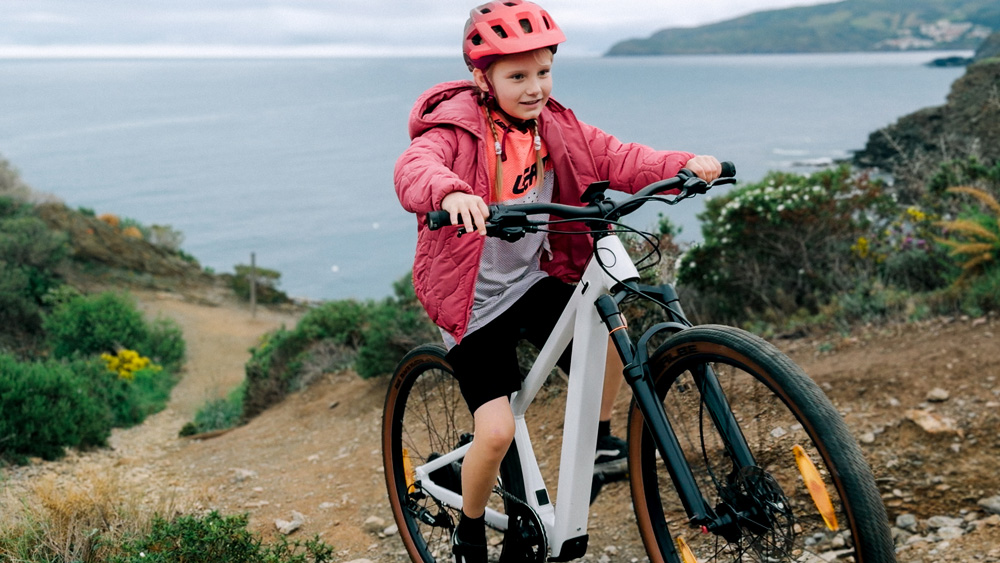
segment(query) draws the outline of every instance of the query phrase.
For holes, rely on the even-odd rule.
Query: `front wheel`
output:
[[[668,339],[653,355],[649,364],[658,394],[701,491],[712,511],[730,516],[731,524],[710,532],[690,527],[664,463],[658,454],[638,408],[633,404],[629,419],[629,461],[632,496],[641,536],[652,562],[792,561],[797,562],[850,561],[857,563],[884,563],[896,561],[887,516],[872,474],[858,445],[828,398],[804,372],[770,343],[733,327],[706,325],[685,330]],[[707,374],[716,376],[754,461],[751,466],[737,467],[729,440],[722,438],[714,420],[724,419],[726,413],[712,413],[698,388]]]
[[[398,365],[392,377],[384,406],[382,436],[383,460],[388,497],[401,539],[412,561],[419,563],[452,561],[451,536],[460,516],[460,510],[445,504],[421,489],[414,469],[461,446],[472,439],[473,421],[441,346],[425,344],[409,352]],[[513,444],[501,466],[500,478],[487,506],[509,515],[515,499],[524,500],[523,484],[516,448]],[[512,552],[532,553],[523,531],[512,539],[507,531],[487,529],[487,537],[491,561],[504,560],[530,561],[530,558],[514,558]],[[456,493],[461,493],[461,461],[456,461],[431,473],[433,481]]]

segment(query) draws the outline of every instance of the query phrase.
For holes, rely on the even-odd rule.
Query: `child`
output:
[[[404,209],[418,214],[418,240],[413,276],[417,296],[441,331],[449,351],[447,355],[475,421],[475,437],[462,465],[463,514],[452,541],[458,563],[486,562],[483,514],[501,462],[513,438],[514,424],[508,397],[521,387],[515,349],[521,337],[541,347],[569,298],[593,247],[588,236],[534,233],[512,243],[484,236],[489,202],[519,203],[545,201],[578,205],[583,191],[592,181],[609,180],[613,189],[633,192],[654,181],[673,176],[684,166],[708,182],[720,176],[721,166],[714,157],[656,150],[637,144],[623,144],[609,134],[577,120],[573,113],[551,98],[553,54],[565,37],[548,12],[527,0],[506,0],[487,3],[472,10],[465,28],[463,52],[474,81],[447,82],[431,88],[418,99],[409,119],[410,146],[397,161],[394,175],[396,190]],[[602,402],[595,471],[624,465],[625,443],[610,434],[611,407],[623,380],[620,359],[614,349],[610,350]],[[460,216],[470,236],[457,237],[453,229],[427,230],[422,215],[437,209],[447,210],[456,225]]]

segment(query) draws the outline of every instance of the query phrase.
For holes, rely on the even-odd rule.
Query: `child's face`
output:
[[[553,60],[552,52],[547,48],[533,51],[504,56],[491,65],[487,72],[499,105],[508,114],[519,119],[528,120],[537,118],[546,104],[552,89],[551,69]],[[484,91],[489,90],[485,74],[477,68],[473,73],[474,79],[479,87]]]

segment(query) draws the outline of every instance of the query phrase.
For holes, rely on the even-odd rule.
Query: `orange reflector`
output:
[[[403,466],[406,484],[407,486],[407,493],[411,493],[415,492],[415,471],[413,470],[407,448],[402,449]]]
[[[808,491],[813,501],[829,530],[836,531],[839,527],[832,503],[826,487],[816,467],[800,445],[794,445],[793,451],[799,471],[803,478]]]
[[[675,541],[683,563],[699,563],[684,539],[678,536]]]

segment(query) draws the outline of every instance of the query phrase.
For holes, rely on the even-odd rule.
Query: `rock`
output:
[[[898,515],[895,523],[898,528],[911,532],[915,532],[917,528],[917,518],[913,514],[906,513]]]
[[[905,412],[905,417],[918,425],[925,431],[932,434],[953,433],[961,435],[961,432],[953,419],[935,413],[928,410],[910,409]]]
[[[347,563],[375,563],[371,560],[366,558],[363,558],[359,559],[355,559],[350,561],[344,562]]]
[[[388,536],[392,536],[398,533],[398,527],[395,523],[381,530],[383,535]]]
[[[1000,495],[991,497],[980,499],[977,504],[989,512],[995,514],[1000,514]]]
[[[305,521],[305,516],[296,511],[292,511],[292,519],[288,521],[280,519],[275,519],[275,525],[279,532],[284,535],[288,535],[299,529]]]
[[[926,400],[930,402],[943,402],[948,400],[950,396],[949,392],[944,389],[939,387],[935,387],[927,393]]]
[[[234,483],[240,483],[253,478],[256,478],[258,474],[255,471],[246,469],[238,468],[233,468],[234,475],[231,481]]]
[[[934,516],[927,519],[926,523],[929,528],[934,529],[938,529],[948,527],[960,527],[965,522],[960,518],[955,518],[944,516]]]
[[[362,529],[366,532],[372,534],[376,534],[382,532],[386,526],[386,522],[381,518],[373,515],[367,518],[362,525]]]
[[[964,531],[962,528],[953,526],[947,526],[939,528],[936,532],[936,535],[943,540],[947,541],[956,539],[964,535]]]
[[[876,438],[874,432],[865,432],[859,436],[859,441],[866,444],[870,444],[874,443]]]

